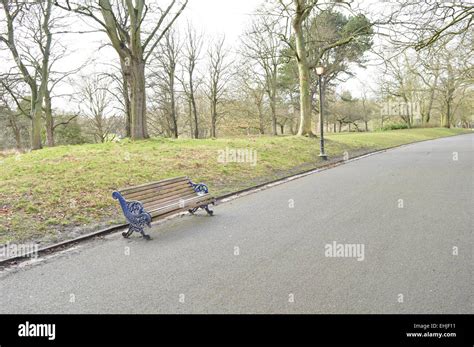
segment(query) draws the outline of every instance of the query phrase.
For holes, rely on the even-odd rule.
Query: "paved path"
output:
[[[472,260],[474,135],[470,134],[414,144],[375,155],[233,200],[216,207],[215,217],[199,216],[184,216],[154,227],[151,233],[153,240],[149,242],[136,238],[125,240],[118,234],[90,242],[36,264],[0,275],[0,313],[472,313]],[[325,257],[325,245],[334,243],[364,245],[363,261],[352,257]],[[453,152],[458,152],[458,161],[453,161]],[[453,247],[458,247],[459,255],[453,255]],[[403,199],[403,208],[399,208],[399,199]]]

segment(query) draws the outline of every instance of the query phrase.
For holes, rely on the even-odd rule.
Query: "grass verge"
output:
[[[63,240],[81,233],[124,221],[116,201],[111,198],[111,192],[119,188],[182,175],[208,184],[212,193],[216,195],[232,192],[303,171],[323,164],[319,157],[319,139],[303,138],[291,136],[267,137],[256,137],[194,140],[184,139],[177,140],[158,138],[142,141],[131,142],[127,140],[117,143],[54,147],[23,154],[0,157],[0,244],[11,242],[39,241],[49,243]],[[408,143],[469,132],[461,129],[430,128],[364,133],[327,134],[326,151],[331,158],[341,157],[345,151],[351,156]],[[257,152],[257,164],[245,163],[219,163],[219,152],[227,149],[249,149]]]

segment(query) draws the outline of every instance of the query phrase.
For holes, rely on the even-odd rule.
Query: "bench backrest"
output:
[[[176,201],[189,199],[197,196],[197,195],[190,183],[189,177],[179,177],[161,181],[149,183],[119,190],[123,197],[128,201],[139,201],[144,205],[145,210],[149,211],[158,209],[176,202]]]

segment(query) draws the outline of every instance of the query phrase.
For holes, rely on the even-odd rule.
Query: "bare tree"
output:
[[[6,26],[6,34],[0,35],[0,41],[6,44],[24,80],[29,87],[31,96],[31,106],[29,116],[32,122],[31,137],[31,147],[33,150],[42,148],[41,134],[42,122],[42,109],[44,97],[46,93],[49,74],[49,60],[51,49],[52,36],[49,29],[51,14],[52,0],[30,4],[28,3],[11,2],[7,0],[1,0],[5,16]],[[39,16],[41,29],[38,31],[41,36],[36,38],[37,44],[39,44],[41,52],[38,69],[28,68],[28,59],[24,57],[29,55],[27,50],[25,55],[20,54],[16,37],[16,28],[25,18],[25,14],[32,8],[41,12]],[[40,80],[38,82],[36,72],[41,71]]]
[[[208,65],[209,75],[207,93],[210,102],[211,114],[211,126],[210,137],[216,137],[216,129],[218,117],[218,106],[221,102],[231,75],[231,69],[230,71],[231,64],[228,60],[229,51],[224,48],[225,37],[218,40],[209,48],[208,53],[209,67]]]
[[[117,111],[125,116],[125,136],[130,138],[130,120],[131,118],[130,99],[127,80],[124,77],[121,67],[116,64],[108,64],[113,69],[110,71],[104,72],[100,75],[109,78],[112,83],[109,87],[109,91],[111,91],[111,94],[116,102],[115,108]]]
[[[362,111],[360,106],[357,100],[353,99],[349,91],[345,91],[341,93],[339,100],[332,104],[330,110],[335,119],[335,121],[339,123],[339,132],[341,132],[343,125],[348,125],[349,132],[351,129],[351,125],[353,125],[358,129],[357,121],[362,120]]]
[[[187,76],[180,79],[188,101],[194,122],[194,127],[191,122],[191,133],[197,140],[199,137],[199,128],[198,113],[196,101],[196,90],[198,89],[202,79],[196,76],[196,68],[200,58],[203,44],[202,35],[200,35],[193,29],[189,23],[188,24],[186,34],[186,41],[184,47],[182,65]]]
[[[459,35],[463,35],[471,30],[474,16],[474,4],[470,1],[442,1],[420,0],[397,0],[390,3],[391,7],[390,20],[387,21],[391,28],[390,36],[392,43],[398,46],[409,47],[413,47],[418,51],[429,48],[439,42],[445,42],[450,40]]]
[[[166,8],[154,7],[146,4],[144,0],[136,0],[116,1],[104,0],[77,2],[56,0],[55,4],[63,9],[81,14],[95,21],[108,36],[111,44],[119,56],[122,72],[127,81],[130,97],[130,131],[132,139],[148,138],[146,115],[145,66],[152,53],[187,5],[187,0],[170,0]],[[159,18],[152,18],[153,23],[150,27],[144,40],[141,34],[146,31],[145,20],[148,13],[159,13]]]
[[[8,79],[2,75],[0,87],[0,114],[6,128],[11,128],[15,142],[15,146],[19,151],[23,150],[22,137],[22,133],[29,131],[24,124],[26,119],[25,115],[28,115],[28,110],[22,109],[25,100],[21,97],[21,92],[16,85],[18,85],[17,81]],[[16,111],[14,110],[14,106],[16,106]]]
[[[428,58],[425,54],[426,50],[424,50],[417,53],[417,58],[418,62],[414,64],[414,65],[410,72],[418,77],[421,82],[421,87],[420,87],[422,95],[420,109],[422,120],[422,124],[428,124],[430,121],[433,113],[438,86],[441,72],[440,57],[439,55],[433,56]]]
[[[72,100],[72,95],[65,93],[55,93],[55,91],[65,83],[69,83],[68,79],[70,76],[75,74],[81,70],[84,66],[88,64],[88,60],[79,66],[70,69],[66,71],[60,71],[53,69],[54,65],[57,61],[65,59],[70,55],[66,53],[66,48],[65,46],[61,52],[58,48],[52,50],[51,54],[50,63],[48,74],[49,77],[44,97],[44,104],[43,108],[46,128],[46,138],[48,147],[55,146],[55,130],[61,125],[67,125],[79,115],[77,113],[69,116],[70,117],[62,117],[62,119],[58,121],[55,119],[53,109],[53,98],[66,97]]]
[[[176,77],[178,64],[179,54],[181,50],[181,44],[179,41],[178,33],[173,30],[168,30],[159,46],[159,50],[153,54],[156,64],[153,64],[151,78],[153,80],[152,85],[154,86],[158,85],[159,93],[162,94],[158,96],[161,100],[162,104],[166,110],[169,121],[172,137],[177,138],[179,134],[178,129],[178,122],[176,94]]]
[[[442,49],[437,53],[440,57],[441,71],[439,78],[439,82],[436,87],[439,98],[441,109],[441,126],[449,128],[454,124],[454,115],[459,104],[465,92],[472,84],[474,74],[474,70],[472,66],[472,60],[466,59],[466,57],[473,57],[473,52],[472,37],[464,36],[456,42],[452,41],[442,46]]]
[[[117,118],[112,113],[111,101],[112,97],[108,90],[110,80],[106,78],[102,78],[98,75],[87,79],[83,78],[80,92],[81,96],[80,105],[81,112],[89,121],[89,122],[95,142],[102,143],[108,141],[117,122]]]
[[[257,110],[259,123],[259,131],[261,135],[265,134],[265,121],[264,100],[267,89],[265,79],[255,70],[259,70],[255,66],[255,65],[248,61],[244,61],[241,65],[238,76],[242,86],[242,89],[247,96],[252,100]]]
[[[367,94],[367,90],[365,86],[363,86],[362,89],[362,95],[360,101],[360,108],[359,106],[360,114],[360,118],[364,123],[365,131],[368,132],[369,130],[368,124],[370,120],[372,120],[377,109],[375,104],[369,98]]]
[[[384,94],[388,95],[390,100],[394,101],[398,105],[395,112],[409,128],[413,126],[413,114],[411,106],[416,104],[416,92],[418,89],[418,82],[415,74],[409,73],[413,68],[413,58],[404,53],[405,54],[395,56],[385,61],[386,67],[383,73],[384,79],[383,84]]]
[[[472,57],[472,34],[465,33],[449,40],[440,40],[429,49],[436,52],[425,50],[409,54],[408,50],[401,54],[385,60],[384,80],[383,84],[384,94],[401,99],[399,110],[401,119],[411,128],[413,121],[413,109],[419,109],[423,124],[429,123],[434,111],[439,110],[441,127],[450,127],[454,122],[455,111],[466,89],[472,81],[473,70],[468,57]]]
[[[278,34],[281,30],[279,27],[279,22],[274,20],[270,20],[268,16],[263,14],[258,17],[258,19],[253,22],[250,30],[246,32],[242,42],[244,47],[242,54],[247,58],[255,61],[258,65],[263,73],[265,81],[265,89],[269,100],[272,120],[272,134],[277,136],[277,117],[276,113],[277,103],[278,72],[281,61],[280,57],[281,41]]]

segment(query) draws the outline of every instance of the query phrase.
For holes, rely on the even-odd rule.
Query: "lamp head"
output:
[[[316,66],[316,71],[317,75],[322,75],[324,72],[324,67],[322,66],[318,66],[317,68]]]

